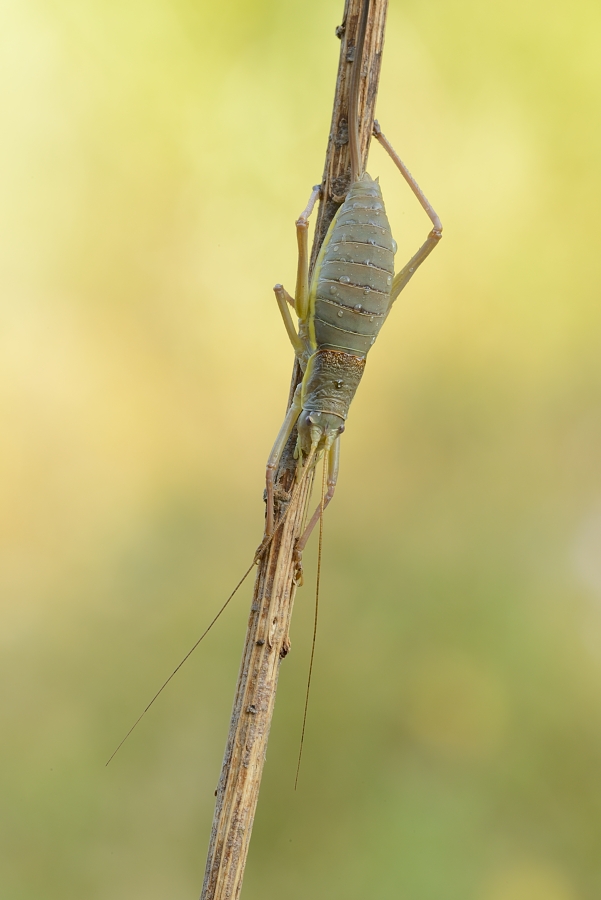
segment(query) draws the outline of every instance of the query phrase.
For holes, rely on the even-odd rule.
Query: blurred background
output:
[[[0,43],[2,139],[0,149],[1,666],[0,885],[6,900],[186,900],[198,897],[249,604],[250,583],[112,762],[104,762],[161,683],[196,639],[246,567],[262,535],[264,463],[284,413],[293,357],[271,292],[274,282],[295,283],[295,219],[322,172],[338,58],[342,0],[90,0],[4,0]],[[290,655],[283,670],[243,897],[330,900],[592,900],[601,896],[601,307],[599,301],[601,9],[593,0],[488,4],[467,0],[391,0],[377,115],[444,221],[445,239],[399,300],[372,354],[343,439],[340,486],[325,521],[321,618],[301,781],[293,791],[311,632],[315,549],[306,554],[306,584],[297,597]],[[430,224],[380,148],[373,145],[368,171],[381,179],[402,265],[424,239]]]

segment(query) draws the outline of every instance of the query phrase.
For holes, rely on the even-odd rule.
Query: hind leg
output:
[[[418,251],[394,278],[391,291],[391,299],[394,301],[419,267],[429,255],[442,237],[442,223],[420,187],[381,130],[379,123],[375,120],[373,134],[389,155],[399,170],[430,219],[433,226],[432,230]]]

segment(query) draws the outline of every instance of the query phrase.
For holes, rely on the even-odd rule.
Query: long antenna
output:
[[[113,752],[105,764],[107,766],[153,704],[168,684],[208,633],[224,611],[236,593],[257,563],[254,558],[252,563],[215,616],[203,633],[164,682]]]
[[[295,781],[295,791],[297,787],[302,756],[307,716],[315,649],[318,621],[319,599],[323,534],[323,518],[325,498],[327,469],[327,458],[328,454],[324,452],[322,484],[320,510],[318,554],[315,603],[314,622],[311,653],[305,701],[301,736]]]
[[[362,172],[361,155],[359,141],[359,91],[366,31],[369,12],[370,0],[364,0],[354,51],[354,58],[349,93],[349,106],[348,119],[351,165],[351,183],[357,182]]]
[[[253,561],[206,629],[161,686],[113,752],[105,764],[107,766],[157,699],[168,684],[212,628],[226,608],[273,540],[278,530],[283,524],[299,493],[302,484],[312,463],[315,453],[315,447],[312,447],[286,510],[275,526],[272,534],[262,542],[255,554]]]

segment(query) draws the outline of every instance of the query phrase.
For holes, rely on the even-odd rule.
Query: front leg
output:
[[[301,392],[302,384],[299,384],[296,390],[291,404],[275,441],[266,466],[266,494],[267,508],[265,533],[268,538],[274,533],[274,494],[275,476],[283,451],[301,412]]]
[[[433,226],[432,230],[418,251],[395,277],[391,289],[391,300],[394,301],[419,267],[437,245],[442,236],[442,224],[437,214],[416,181],[382,132],[378,122],[374,120],[373,134],[392,159],[430,219]]]
[[[302,534],[296,542],[295,553],[298,562],[300,562],[300,555],[304,549],[312,532],[323,513],[333,497],[338,478],[340,455],[340,436],[338,435],[328,452],[323,464],[327,466],[327,492],[323,499],[323,504],[320,502],[311,519],[305,528]]]

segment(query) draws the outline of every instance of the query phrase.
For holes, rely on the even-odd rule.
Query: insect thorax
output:
[[[298,423],[298,449],[307,454],[313,440],[318,440],[320,449],[329,447],[333,439],[344,430],[344,425],[350,405],[362,376],[366,359],[343,351],[326,348],[317,351],[311,358],[304,378],[301,398],[302,410]]]
[[[331,414],[337,416],[344,421],[365,367],[365,358],[361,358],[343,351],[325,348],[318,351],[312,358],[303,384],[302,405],[304,410]]]

